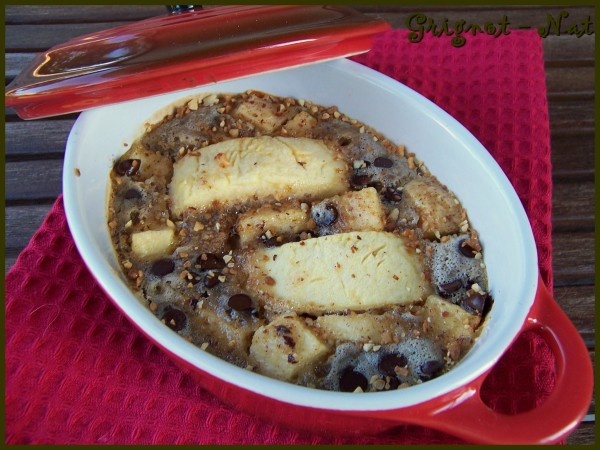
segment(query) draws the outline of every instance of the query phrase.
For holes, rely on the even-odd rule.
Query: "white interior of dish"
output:
[[[437,106],[405,86],[381,74],[349,60],[336,60],[94,109],[81,114],[70,134],[65,157],[63,188],[67,219],[76,244],[88,268],[124,313],[158,343],[188,362],[232,384],[289,403],[320,408],[343,410],[385,410],[413,405],[446,393],[468,383],[493,365],[518,333],[532,304],[537,284],[537,256],[531,228],[520,201],[501,169],[479,142],[460,124]],[[326,106],[337,105],[340,111],[373,127],[395,142],[405,144],[439,179],[453,190],[466,208],[472,225],[480,233],[492,292],[495,302],[487,327],[470,353],[450,372],[436,379],[404,390],[360,395],[309,389],[274,380],[231,365],[193,346],[166,327],[131,294],[117,264],[110,241],[105,219],[109,173],[113,162],[143,130],[144,125],[158,111],[182,98],[201,92],[241,92],[248,89],[256,89],[278,95],[307,99]],[[77,167],[81,176],[74,175]]]

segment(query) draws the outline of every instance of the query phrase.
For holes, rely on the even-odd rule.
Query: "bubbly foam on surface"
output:
[[[452,237],[446,243],[438,242],[433,242],[430,244],[433,250],[430,257],[427,262],[431,270],[431,281],[436,287],[457,280],[461,280],[463,284],[463,288],[453,294],[449,299],[455,303],[469,289],[471,284],[476,283],[484,290],[487,290],[487,279],[485,269],[481,267],[482,259],[469,258],[461,254],[458,249],[461,241],[469,237],[468,233]]]
[[[423,374],[422,368],[424,364],[433,361],[443,363],[443,353],[441,348],[431,340],[426,338],[409,338],[397,344],[384,345],[377,351],[367,351],[353,343],[347,343],[339,345],[330,363],[330,368],[329,372],[323,381],[323,385],[328,389],[339,390],[339,382],[341,374],[349,365],[369,380],[374,376],[383,376],[379,368],[379,363],[384,356],[391,354],[403,355],[406,359],[408,371],[406,375],[398,375],[397,377],[400,383],[407,383],[411,385],[419,383]]]

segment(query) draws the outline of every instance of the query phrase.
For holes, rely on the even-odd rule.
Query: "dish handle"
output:
[[[482,400],[480,396],[481,385],[489,373],[485,373],[472,383],[449,405],[431,408],[432,402],[426,418],[421,424],[443,431],[473,442],[500,444],[518,443],[525,444],[548,444],[555,443],[563,439],[576,428],[589,408],[593,385],[593,372],[588,350],[577,330],[566,315],[560,308],[539,276],[536,297],[522,331],[535,331],[548,342],[556,360],[556,381],[555,388],[541,405],[531,410],[513,415],[502,414],[491,409]]]

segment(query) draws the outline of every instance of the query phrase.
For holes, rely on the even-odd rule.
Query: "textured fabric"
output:
[[[78,254],[67,227],[61,197],[6,277],[6,443],[14,444],[391,444],[460,443],[457,438],[417,426],[401,426],[383,434],[353,438],[293,431],[269,421],[258,419],[225,405],[178,369],[163,353],[140,334],[111,303],[88,272]],[[354,59],[401,81],[437,103],[466,126],[496,158],[515,187],[530,217],[536,238],[542,275],[551,287],[551,175],[548,119],[541,40],[535,32],[517,32],[495,39],[486,36],[469,38],[465,47],[458,49],[451,47],[448,40],[428,36],[420,44],[409,44],[404,31],[391,31],[378,37],[371,52]],[[529,409],[542,402],[554,386],[554,359],[546,343],[534,332],[521,335],[486,380],[481,395],[485,402],[498,411],[512,413]]]

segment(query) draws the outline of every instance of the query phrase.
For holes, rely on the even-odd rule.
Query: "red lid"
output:
[[[6,106],[14,109],[21,118],[28,119],[71,113],[94,107],[260,73],[361,53],[369,50],[373,35],[390,27],[385,21],[368,17],[350,8],[341,6],[225,6],[162,16],[79,37],[36,56],[30,65],[7,86],[5,96]]]

